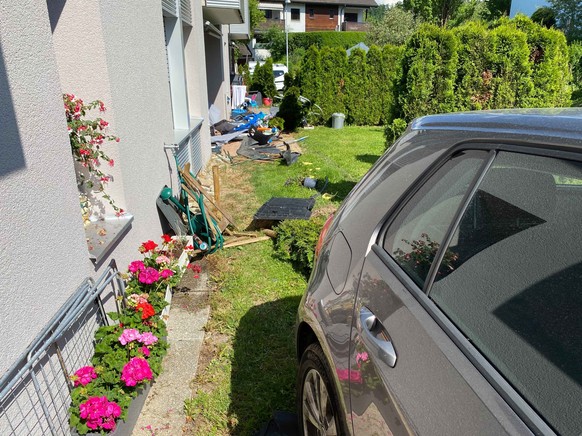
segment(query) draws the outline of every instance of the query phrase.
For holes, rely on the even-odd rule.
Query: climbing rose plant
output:
[[[73,94],[63,94],[64,106],[72,154],[75,160],[81,167],[76,173],[79,186],[91,189],[96,187],[102,198],[110,204],[118,216],[124,213],[124,210],[117,206],[114,201],[106,191],[106,184],[112,180],[111,176],[101,169],[106,166],[113,167],[115,163],[103,150],[102,146],[108,141],[120,142],[119,138],[113,135],[109,135],[104,132],[110,123],[99,117],[93,119],[87,118],[87,112],[98,108],[101,113],[106,111],[104,103],[98,99],[87,104]]]

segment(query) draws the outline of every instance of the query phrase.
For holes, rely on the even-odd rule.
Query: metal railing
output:
[[[71,434],[69,422],[70,393],[73,387],[70,377],[78,368],[89,364],[94,352],[94,333],[99,327],[110,324],[104,308],[114,303],[118,314],[120,310],[119,297],[124,294],[124,284],[113,262],[102,274],[96,282],[89,278],[84,281],[60,309],[47,325],[36,337],[21,356],[8,370],[0,380],[0,434],[4,436],[52,435],[57,436]]]

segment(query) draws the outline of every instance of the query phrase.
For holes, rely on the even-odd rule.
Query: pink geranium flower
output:
[[[119,341],[122,345],[126,345],[131,342],[138,340],[142,337],[141,336],[140,332],[136,329],[125,329],[118,339]]]
[[[139,357],[134,357],[123,367],[122,371],[121,380],[125,382],[126,386],[134,386],[137,384],[146,380],[152,380],[153,374],[146,359]]]
[[[171,261],[168,257],[164,255],[161,255],[156,258],[156,262],[157,264],[161,264],[166,263],[164,264],[169,264]]]
[[[143,261],[137,260],[139,261],[135,261],[131,262],[128,268],[128,269],[131,273],[135,273],[139,271],[141,271],[145,269],[145,265],[144,265]]]
[[[91,382],[92,380],[97,378],[97,374],[95,371],[94,367],[90,366],[85,366],[77,370],[72,378],[74,382],[75,387],[80,385],[85,386]]]
[[[146,284],[150,284],[154,283],[159,280],[160,276],[159,272],[154,268],[150,267],[146,267],[145,269],[139,272],[139,276],[138,278],[139,282]]]
[[[139,340],[142,344],[147,346],[155,344],[158,340],[158,338],[150,332],[144,332],[141,336]]]
[[[86,402],[79,404],[80,418],[87,421],[86,422],[87,427],[93,430],[98,430],[102,429],[107,430],[114,430],[116,426],[115,420],[121,415],[121,409],[117,403],[113,402],[109,402],[106,396],[100,397],[90,397]]]
[[[160,273],[161,277],[165,279],[173,276],[174,274],[175,273],[171,270],[169,269],[165,269]]]

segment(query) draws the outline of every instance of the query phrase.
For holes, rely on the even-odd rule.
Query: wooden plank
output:
[[[262,237],[249,238],[241,241],[237,241],[223,245],[223,248],[229,248],[236,247],[253,243],[258,242],[269,240],[272,239],[268,236],[260,236]]]
[[[213,177],[214,193],[214,199],[217,204],[220,203],[220,186],[219,169],[217,165],[213,165],[215,166],[212,166]]]
[[[231,215],[218,205],[210,195],[206,191],[202,185],[194,178],[190,174],[180,170],[180,174],[183,180],[193,191],[197,191],[201,193],[223,216],[229,223],[236,227],[236,225]],[[186,169],[187,165],[183,168]]]

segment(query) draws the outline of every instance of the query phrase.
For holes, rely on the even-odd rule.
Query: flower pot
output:
[[[168,304],[163,310],[161,314],[162,319],[166,322],[170,310],[173,292],[172,288],[169,286],[167,286],[165,296],[165,300]],[[178,260],[178,266],[185,269],[189,261],[189,257],[188,253],[184,250],[181,254]],[[186,245],[193,245],[193,236],[187,236],[187,241]]]

